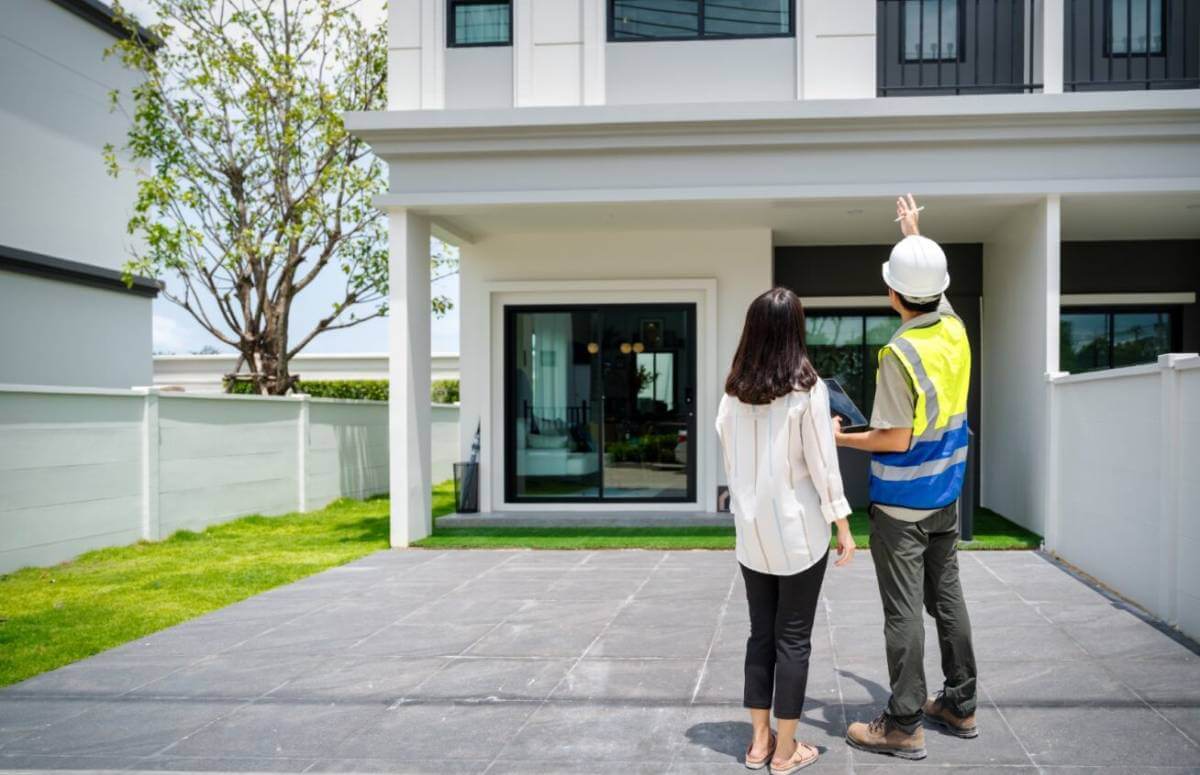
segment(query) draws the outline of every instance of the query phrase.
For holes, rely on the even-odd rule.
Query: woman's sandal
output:
[[[760,759],[752,759],[750,753],[753,748],[753,740],[748,746],[745,757],[745,765],[747,769],[756,770],[760,770],[767,766],[774,754],[776,746],[776,736],[774,731],[769,731],[770,740],[769,749],[765,756]]]
[[[781,766],[777,766],[772,758],[770,765],[771,775],[791,775],[813,764],[819,759],[820,753],[816,747],[808,743],[798,742],[797,747],[790,758]],[[801,755],[800,760],[796,759],[797,755]]]

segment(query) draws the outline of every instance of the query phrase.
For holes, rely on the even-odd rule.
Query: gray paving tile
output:
[[[1141,659],[1110,658],[1097,661],[1114,679],[1123,683],[1154,705],[1200,708],[1200,656],[1188,654],[1173,658]]]
[[[206,726],[193,732],[159,753],[164,756],[207,757],[218,755],[233,758],[314,758],[327,755],[341,741],[379,716],[381,710],[374,705],[345,704],[317,701],[290,700],[282,698],[267,698],[254,704],[244,705]]]
[[[360,759],[335,760],[325,759],[317,761],[306,771],[318,773],[386,773],[390,775],[475,775],[486,770],[491,760],[487,758],[472,760],[448,760],[437,758],[421,761],[399,761],[392,759]]]
[[[1200,767],[1200,749],[1149,708],[1119,706],[1115,707],[1061,708],[1014,708],[1005,710],[1005,718],[1028,749],[1036,764],[1108,766],[1119,764],[1152,766],[1181,766]]]
[[[140,699],[96,703],[87,712],[46,726],[25,737],[15,740],[5,748],[5,753],[52,754],[75,756],[141,757],[156,753],[221,716],[238,708],[238,703],[208,700],[197,702],[170,700]]]
[[[62,756],[26,754],[7,754],[0,750],[0,773],[35,773],[42,775],[49,773],[71,773],[76,774],[80,772],[95,773],[121,772],[125,770],[130,761],[127,757],[113,756],[80,756],[66,755]]]
[[[465,658],[452,660],[443,668],[431,674],[417,687],[406,693],[404,697],[422,700],[432,698],[471,701],[515,700],[538,701],[545,699],[566,675],[574,661],[567,659],[536,659]]]
[[[584,761],[626,762],[669,761],[673,752],[680,744],[679,736],[687,716],[687,707],[600,704],[596,705],[558,704],[551,703],[538,708],[529,718],[525,725],[500,752],[499,758],[509,760],[541,760],[550,763]]]
[[[320,657],[283,654],[272,656],[225,654],[204,659],[144,685],[130,693],[134,697],[171,697],[212,700],[247,701],[272,690],[312,668],[320,661]]]
[[[65,770],[341,771],[415,773],[736,772],[749,734],[748,713],[741,707],[742,667],[748,624],[744,587],[729,552],[576,552],[387,550],[0,692],[0,769]],[[800,736],[826,749],[810,772],[889,772],[897,769],[1021,773],[1031,770],[1022,742],[1044,772],[1183,772],[1200,768],[1200,657],[1039,556],[1028,553],[963,554],[961,562],[985,698],[978,713],[983,736],[969,742],[928,730],[929,759],[908,764],[849,751],[842,740],[847,722],[874,718],[888,697],[880,604],[868,553],[848,568],[829,570],[815,626],[806,706]],[[926,675],[932,690],[941,681],[933,622],[926,617]]]
[[[352,656],[327,659],[272,691],[269,696],[273,698],[314,701],[328,701],[342,704],[355,703],[376,703],[385,707],[414,688],[448,663],[448,659],[443,657],[382,657]]]
[[[1058,626],[1048,624],[982,627],[973,626],[972,637],[977,659],[994,661],[1057,660],[1069,661],[1081,659],[1087,656],[1081,647]]]
[[[606,625],[603,621],[594,621],[586,625],[572,625],[559,622],[529,623],[517,623],[507,622],[496,625],[464,653],[473,656],[526,657],[578,657],[584,652]]]
[[[493,758],[514,735],[539,705],[529,702],[506,702],[467,704],[432,702],[394,706],[365,720],[354,734],[324,751],[324,755],[334,757],[380,759],[399,761],[429,760],[439,758],[449,761],[464,759],[472,760]]]
[[[752,730],[747,711],[740,708],[729,708],[698,706],[690,709],[683,731],[683,738],[674,758],[677,763],[704,764],[713,768],[741,768]],[[844,729],[839,724],[835,729],[827,724],[820,704],[809,703],[814,707],[807,706],[797,728],[796,738],[814,745],[822,752],[821,767],[838,767],[845,771],[849,754],[843,742]],[[817,769],[815,765],[804,772]]]
[[[709,650],[709,645],[717,627],[715,621],[708,624],[695,624],[672,627],[651,628],[637,625],[612,625],[602,634],[587,653],[588,657],[655,657],[704,658]]]
[[[307,771],[314,761],[309,758],[295,758],[278,756],[251,758],[223,757],[189,757],[155,756],[138,761],[137,767],[146,771],[161,772],[190,772],[194,773],[237,772],[257,773],[262,772],[297,773]]]
[[[350,647],[345,653],[366,656],[410,656],[414,657],[451,656],[462,652],[490,631],[496,625],[485,623],[472,624],[466,623],[448,622],[440,624],[415,624],[403,623],[389,626],[373,634]]]
[[[1063,630],[1094,658],[1121,658],[1134,660],[1168,658],[1185,658],[1192,655],[1189,649],[1168,637],[1149,624],[1129,615],[1118,621],[1106,621],[1087,623],[1068,623],[1062,625]]]
[[[552,695],[553,699],[572,699],[622,703],[643,700],[688,704],[691,700],[703,663],[703,659],[661,660],[627,659],[622,660],[586,659],[579,662],[557,687]]]
[[[175,657],[140,657],[109,652],[34,677],[4,689],[0,697],[7,699],[23,696],[46,699],[55,696],[82,698],[111,699],[181,668],[180,660]],[[3,725],[3,711],[0,705],[0,725]]]
[[[488,775],[611,775],[614,771],[614,764],[607,762],[584,762],[580,763],[550,762],[542,760],[528,761],[498,761],[487,770]],[[616,771],[633,775],[659,775],[668,771],[670,764],[669,760],[659,762],[621,762]]]

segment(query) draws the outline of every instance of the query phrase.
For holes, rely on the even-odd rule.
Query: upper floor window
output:
[[[1112,56],[1158,54],[1163,53],[1163,0],[1109,0],[1109,38],[1110,52]]]
[[[713,38],[779,37],[793,35],[793,0],[609,0],[609,41],[645,40],[681,40]]]
[[[1173,309],[1142,309],[1125,307],[1114,309],[1093,308],[1064,310],[1060,317],[1060,370],[1075,373],[1155,362],[1160,355],[1178,350],[1180,323],[1179,314]]]
[[[902,26],[904,59],[908,62],[923,62],[952,61],[958,58],[961,49],[959,45],[959,0],[905,0],[902,6],[903,18]]]
[[[461,47],[469,46],[500,46],[511,45],[512,12],[511,0],[449,0],[447,45]]]

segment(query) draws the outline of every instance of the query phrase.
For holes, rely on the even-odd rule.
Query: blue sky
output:
[[[209,345],[223,351],[231,350],[210,336],[184,309],[159,296],[154,302],[154,348],[156,352],[190,353]],[[344,286],[341,272],[332,265],[295,299],[292,310],[292,337],[299,337],[308,332],[317,319],[325,315],[336,299],[340,298]],[[305,348],[306,353],[388,352],[387,318],[378,318],[353,327],[322,334]],[[458,353],[459,349],[458,277],[455,275],[436,282],[431,290],[434,295],[446,295],[455,305],[443,318],[432,318],[431,347],[434,352]],[[164,278],[170,288],[174,285],[169,278]]]

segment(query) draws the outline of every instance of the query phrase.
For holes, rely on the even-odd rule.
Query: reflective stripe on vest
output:
[[[961,491],[966,464],[968,439],[966,412],[971,357],[965,329],[957,318],[944,315],[938,323],[904,332],[880,351],[880,361],[888,353],[899,359],[916,389],[912,440],[908,451],[897,453],[879,453],[872,455],[870,477],[870,500],[875,503],[921,509],[941,508],[957,500]]]

